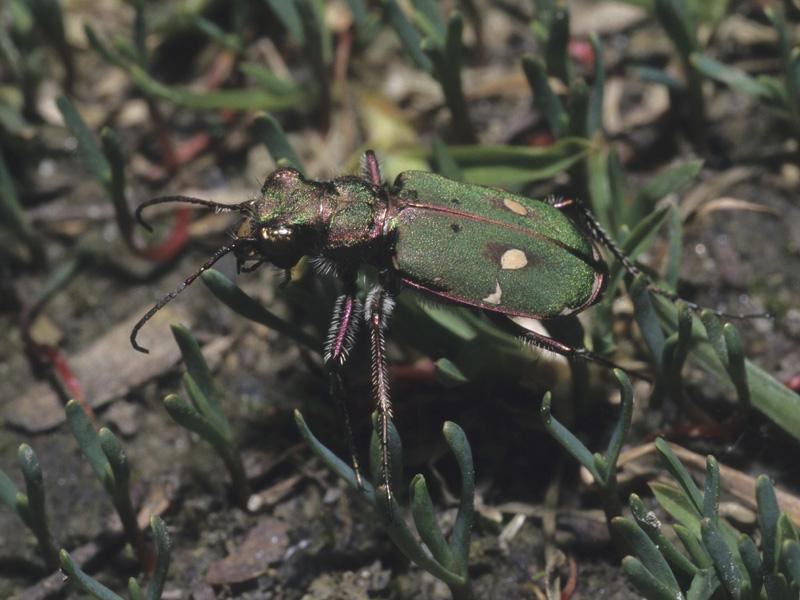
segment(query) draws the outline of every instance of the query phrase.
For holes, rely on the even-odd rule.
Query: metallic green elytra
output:
[[[373,378],[382,451],[382,471],[387,496],[390,500],[388,425],[391,413],[383,337],[394,296],[405,286],[449,302],[503,314],[555,320],[581,311],[601,299],[609,273],[592,240],[605,244],[632,273],[635,269],[585,210],[583,216],[591,238],[561,212],[573,202],[541,202],[500,190],[452,181],[428,172],[404,172],[390,187],[382,182],[374,152],[365,153],[363,177],[347,176],[324,182],[309,180],[293,168],[280,168],[267,177],[258,198],[233,206],[181,196],[158,198],[142,204],[135,214],[141,223],[141,209],[162,202],[192,203],[223,211],[237,211],[247,216],[231,244],[219,249],[211,259],[148,312],[133,328],[130,340],[135,349],[147,352],[136,343],[136,334],[150,317],[227,253],[235,254],[239,270],[250,271],[267,262],[288,271],[304,256],[311,256],[318,271],[334,273],[342,282],[343,292],[336,302],[324,355],[334,399],[342,406],[343,391],[340,370],[354,341],[358,321],[363,320],[369,332],[373,361]],[[571,348],[541,334],[531,332],[506,318],[497,324],[536,346],[570,357],[582,357],[601,362],[606,361],[581,348]],[[363,303],[357,298],[357,276],[363,264],[371,264],[378,269],[379,280]],[[358,463],[351,444],[352,461],[358,474]]]
[[[425,172],[405,172],[398,176],[390,192],[393,200],[389,230],[393,238],[393,265],[401,279],[409,285],[435,293],[455,302],[514,315],[546,319],[577,313],[594,303],[600,296],[607,280],[607,269],[590,240],[561,212],[551,205],[507,192],[458,182]]]

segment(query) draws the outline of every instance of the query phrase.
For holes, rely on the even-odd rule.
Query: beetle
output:
[[[295,168],[281,167],[268,176],[257,198],[233,206],[184,196],[161,197],[145,202],[136,209],[136,219],[150,231],[141,214],[146,207],[167,202],[193,203],[221,211],[236,211],[247,216],[229,244],[219,249],[207,262],[143,316],[131,331],[131,343],[136,350],[148,352],[135,341],[138,331],[157,312],[221,258],[233,252],[239,271],[252,271],[267,262],[285,271],[284,285],[290,280],[290,272],[303,256],[310,256],[317,272],[334,274],[343,283],[343,293],[336,299],[323,359],[330,376],[331,393],[345,416],[354,468],[361,481],[344,406],[340,371],[353,344],[359,321],[363,319],[369,331],[373,365],[373,385],[378,417],[383,483],[391,507],[388,431],[391,411],[384,346],[386,325],[396,295],[404,286],[451,304],[467,306],[486,311],[497,324],[535,346],[573,359],[582,358],[612,366],[608,361],[582,348],[573,348],[498,316],[518,316],[546,320],[559,319],[579,313],[601,300],[609,279],[609,270],[595,243],[605,246],[632,275],[639,271],[612,241],[588,211],[575,201],[551,199],[544,202],[501,190],[455,181],[428,172],[412,171],[401,173],[390,187],[383,183],[375,154],[368,150],[363,159],[363,176],[344,176],[326,182],[308,180]],[[377,268],[379,279],[362,304],[357,298],[357,275],[365,262]],[[565,215],[568,208],[578,208],[582,228]],[[649,283],[649,289],[676,301],[678,296]]]

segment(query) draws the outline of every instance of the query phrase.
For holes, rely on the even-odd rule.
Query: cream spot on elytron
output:
[[[496,305],[500,305],[502,294],[502,290],[500,286],[499,281],[496,280],[496,290],[492,293],[486,297],[482,299],[483,302]]]
[[[506,208],[517,214],[522,215],[527,215],[527,211],[525,207],[520,203],[516,201],[509,198],[506,198],[502,201]]]
[[[524,252],[518,249],[510,249],[503,253],[500,262],[501,269],[506,270],[516,270],[524,268],[528,262]]]

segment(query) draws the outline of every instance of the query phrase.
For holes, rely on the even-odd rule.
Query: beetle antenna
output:
[[[134,349],[143,353],[148,354],[149,350],[139,345],[136,341],[137,334],[147,321],[169,302],[185,289],[189,285],[195,281],[200,275],[211,267],[221,258],[232,251],[253,241],[251,238],[242,238],[228,246],[222,247],[199,269],[174,290],[162,299],[137,322],[131,333],[130,340]]]
[[[216,212],[229,212],[233,211],[240,212],[247,212],[252,204],[251,201],[231,205],[207,200],[184,196],[165,196],[145,201],[136,208],[134,215],[138,223],[144,227],[147,231],[152,232],[153,228],[143,219],[141,213],[144,208],[157,204],[173,202],[178,203],[184,203],[200,205],[215,209]]]

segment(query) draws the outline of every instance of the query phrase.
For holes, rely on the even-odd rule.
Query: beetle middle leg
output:
[[[336,302],[324,354],[324,363],[329,374],[329,391],[334,400],[345,428],[348,447],[358,486],[363,489],[363,484],[349,416],[344,398],[344,389],[341,373],[341,369],[354,342],[359,320],[362,313],[362,305],[356,297],[356,275],[352,274],[346,281],[345,293],[340,296]]]

